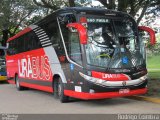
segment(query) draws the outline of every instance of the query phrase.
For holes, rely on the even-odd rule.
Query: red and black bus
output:
[[[71,8],[66,8],[58,10],[50,15],[39,21],[33,25],[31,25],[12,37],[7,42],[8,46],[6,58],[7,74],[10,83],[16,84],[17,89],[21,90],[25,88],[31,88],[54,93],[54,96],[59,98],[61,102],[67,102],[70,97],[78,98],[87,100],[90,99],[100,99],[118,97],[135,95],[139,94],[143,94],[147,92],[147,80],[146,57],[145,46],[144,42],[139,34],[139,30],[149,32],[150,36],[151,44],[155,44],[155,38],[154,31],[147,27],[138,27],[134,19],[129,15],[125,13],[104,9],[92,8],[75,7]]]

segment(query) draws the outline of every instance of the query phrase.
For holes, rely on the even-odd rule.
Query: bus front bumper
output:
[[[129,92],[125,93],[119,91],[117,92],[110,92],[94,93],[78,92],[70,90],[64,90],[64,94],[67,96],[68,96],[72,97],[86,100],[93,99],[102,99],[109,98],[122,97],[135,95],[144,94],[147,92],[147,88],[143,88],[143,89],[130,90]]]

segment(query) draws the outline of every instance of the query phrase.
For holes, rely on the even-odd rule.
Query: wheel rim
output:
[[[16,77],[16,83],[18,89],[20,87],[18,77]]]
[[[62,87],[60,83],[58,83],[58,95],[60,98],[62,91]]]

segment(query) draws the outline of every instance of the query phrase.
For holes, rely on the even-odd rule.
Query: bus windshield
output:
[[[99,66],[97,67],[114,68],[121,68],[121,69],[125,68],[129,68],[138,66],[145,65],[145,55],[143,42],[138,39],[137,33],[137,29],[135,24],[132,20],[128,18],[124,19],[117,19],[119,20],[114,19],[110,19],[103,17],[87,17],[87,22],[86,26],[88,31],[88,43],[85,45],[87,62],[90,65]]]

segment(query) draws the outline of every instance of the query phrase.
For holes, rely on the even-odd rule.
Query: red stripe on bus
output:
[[[21,87],[22,86],[31,88],[40,90],[48,92],[53,92],[53,91],[52,87],[42,86],[28,83],[24,82],[20,82]]]
[[[70,90],[64,90],[64,94],[67,96],[68,96],[72,97],[86,100],[93,99],[98,99],[111,98],[120,97],[129,96],[141,94],[145,94],[147,92],[147,88],[143,88],[143,89],[132,90],[128,93],[121,94],[118,92],[112,92],[98,93],[89,93],[81,92],[77,92]]]
[[[7,42],[8,42],[17,38],[28,32],[32,30],[32,29],[28,27],[26,28],[14,36],[8,39]]]

